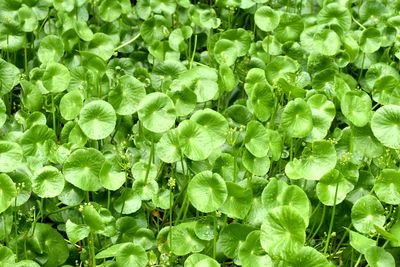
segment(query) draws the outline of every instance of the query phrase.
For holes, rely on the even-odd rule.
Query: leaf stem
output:
[[[214,218],[213,231],[213,258],[216,259],[216,249],[217,233],[217,221],[216,214],[214,214]]]
[[[324,204],[322,215],[320,221],[320,222],[317,228],[309,239],[310,240],[312,240],[318,232],[322,226],[324,221],[326,211],[326,207]]]
[[[335,214],[336,206],[336,202],[338,189],[339,183],[337,183],[336,186],[334,200],[333,206],[330,223],[328,232],[327,239],[325,245],[324,251],[324,255],[325,257],[329,246],[329,242],[331,237],[331,234],[333,226]]]
[[[193,68],[192,67],[192,66],[196,52],[197,46],[197,34],[195,34],[194,39],[194,46],[193,50],[189,63],[189,69]]]
[[[134,36],[134,37],[118,46],[119,47],[114,48],[114,51],[117,51],[122,48],[130,44],[140,37],[140,33],[138,33],[138,34]]]
[[[57,127],[56,123],[55,108],[54,98],[54,94],[51,94],[52,109],[52,113],[53,127],[54,133],[55,131],[56,140],[57,142]]]

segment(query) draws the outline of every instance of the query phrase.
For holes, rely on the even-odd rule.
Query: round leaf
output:
[[[400,205],[400,171],[393,169],[383,169],[380,174],[374,185],[374,190],[376,194],[380,201],[393,205]]]
[[[189,183],[187,191],[189,199],[193,206],[198,210],[205,213],[214,211],[221,207],[227,198],[228,193],[226,183],[219,174],[213,173],[209,171],[203,171],[203,172],[196,174]]]
[[[146,96],[146,92],[144,86],[140,81],[133,77],[129,75],[124,75],[118,79],[118,85],[114,89],[109,92],[108,98],[109,102],[115,109],[117,114],[122,115],[130,115],[136,112],[140,101],[142,99]]]
[[[307,104],[304,100],[300,98],[296,98],[296,99],[289,102],[285,107],[282,114],[281,122],[280,126],[283,131],[290,137],[295,138],[302,138],[307,136],[311,132],[313,127],[312,118],[312,114],[310,109]]]
[[[174,125],[176,117],[175,113],[175,109],[173,101],[165,94],[159,92],[155,92],[147,95],[140,101],[138,109],[138,113],[140,121],[142,122],[144,127],[150,131],[157,133],[161,133],[166,131]]]
[[[206,108],[207,109],[200,110],[196,112],[191,116],[190,120],[194,121],[198,124],[203,127],[204,130],[208,133],[212,140],[213,148],[217,148],[225,143],[227,133],[229,129],[228,123],[224,116],[217,112],[213,110]]]
[[[366,250],[365,257],[368,263],[371,267],[392,267],[396,266],[396,263],[391,253],[387,252],[384,248],[378,247],[372,247]]]
[[[380,201],[375,197],[371,195],[367,195],[358,199],[352,208],[351,212],[351,216],[352,222],[356,230],[362,233],[368,234],[376,232],[374,225],[383,226],[386,220],[384,213],[384,209]]]
[[[280,19],[280,17],[278,13],[274,10],[268,6],[260,6],[262,7],[258,8],[254,16],[254,20],[258,28],[265,32],[272,31],[278,26]]]
[[[71,153],[65,162],[63,167],[63,171],[66,181],[83,190],[88,191],[96,191],[101,188],[101,184],[100,180],[99,175],[102,165],[105,160],[104,156],[97,150],[92,148],[86,148],[84,149],[78,149]]]
[[[185,120],[180,123],[177,129],[178,131],[179,140],[182,151],[189,159],[196,161],[204,160],[208,158],[212,152],[213,148],[212,141],[211,137],[205,129],[195,122],[191,120]]]
[[[363,31],[360,38],[360,49],[365,53],[372,53],[376,51],[380,48],[381,44],[381,34],[379,30],[375,28],[368,28]]]
[[[0,176],[0,213],[4,212],[13,202],[15,198],[17,195],[17,191],[14,183],[8,175],[4,173],[1,173]]]
[[[118,1],[108,0],[103,0],[99,7],[99,14],[102,20],[109,22],[111,22],[119,18],[122,12],[122,8],[119,2]]]
[[[341,102],[341,109],[346,118],[350,120],[354,125],[358,127],[362,127],[366,125],[369,121],[371,117],[372,102],[368,94],[362,91],[349,91],[342,97]]]
[[[311,132],[307,138],[308,141],[312,141],[321,140],[326,136],[332,122],[335,117],[336,113],[335,105],[331,101],[327,100],[326,96],[321,94],[317,94],[310,97],[307,101],[312,113],[313,128]]]
[[[306,225],[300,213],[295,208],[288,206],[280,206],[269,211],[261,227],[260,242],[265,251],[271,256],[276,256],[285,257],[285,255],[295,252],[304,245],[306,235],[305,233]]]
[[[64,47],[62,39],[56,35],[48,35],[42,39],[38,50],[38,57],[41,63],[45,64],[53,62],[57,62],[60,60],[64,53]]]
[[[184,262],[184,267],[220,267],[220,265],[217,261],[210,257],[202,254],[196,254],[198,253],[190,255]]]
[[[46,68],[43,74],[42,81],[42,82],[44,86],[49,92],[54,93],[58,93],[63,91],[67,89],[69,85],[70,81],[70,75],[69,71],[67,67],[59,63],[49,63],[46,67]]]
[[[342,174],[337,170],[335,169],[330,172],[322,177],[319,181],[317,185],[316,190],[317,196],[321,203],[328,206],[333,206],[334,204],[338,204],[342,202],[346,197],[349,192],[355,187],[350,181],[346,180]]]
[[[116,260],[117,266],[122,266],[120,267],[128,266],[132,266],[143,267],[147,266],[148,259],[145,249],[140,246],[136,245],[132,243],[128,243],[120,247],[116,255]]]
[[[382,144],[388,147],[396,149],[400,149],[400,106],[394,105],[387,105],[378,109],[373,115],[371,121],[371,128],[374,135]]]
[[[60,195],[63,190],[65,181],[63,176],[58,169],[52,166],[46,166],[37,171],[37,173],[34,177],[32,183],[32,191],[37,195],[42,198],[51,198]]]
[[[261,230],[255,230],[247,235],[246,239],[240,246],[238,255],[241,263],[243,267],[268,267],[273,265],[271,258],[266,254],[261,246],[260,239]]]
[[[267,156],[269,151],[268,140],[268,136],[267,132],[265,128],[260,122],[252,120],[252,121],[248,123],[246,130],[245,141],[244,139],[245,146],[250,153],[259,158]]]
[[[67,120],[72,120],[76,118],[80,112],[83,106],[83,98],[81,92],[78,90],[75,90],[71,91],[66,94],[61,98],[59,108],[60,108],[60,112],[63,118]]]
[[[23,152],[21,148],[17,143],[5,141],[0,141],[0,172],[11,172],[15,170],[21,162],[23,157]]]
[[[89,138],[95,140],[103,139],[110,135],[113,131],[115,127],[116,123],[116,116],[115,112],[113,108],[109,103],[102,100],[95,100],[84,105],[80,112],[79,119],[78,123],[84,134]]]

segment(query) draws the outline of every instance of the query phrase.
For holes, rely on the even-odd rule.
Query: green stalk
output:
[[[15,251],[16,259],[17,263],[19,261],[19,257],[18,252],[19,251],[18,246],[18,215],[18,209],[16,205],[17,198],[15,198],[14,205],[15,205],[14,212],[14,227],[15,231],[14,232],[15,236],[14,238],[17,242],[15,242]]]
[[[89,236],[89,247],[90,251],[89,251],[91,262],[90,266],[94,267],[96,266],[95,251],[94,241],[94,237],[93,233],[90,233]]]
[[[28,44],[26,43],[25,42],[24,51],[24,66],[26,79],[28,79],[29,75],[28,63],[27,52],[27,48]],[[26,35],[27,37],[27,34]]]
[[[111,191],[109,190],[107,190],[107,209],[110,209],[111,199]]]
[[[318,232],[322,226],[323,224],[326,211],[326,207],[324,204],[322,215],[320,221],[320,222],[317,228],[310,238],[308,239],[311,240],[312,240]]]
[[[326,258],[326,254],[329,246],[329,242],[331,237],[331,234],[333,226],[335,214],[336,207],[336,203],[338,187],[339,183],[337,183],[335,191],[334,202],[331,217],[328,233],[326,242],[324,250],[324,255]]]
[[[54,96],[55,95],[51,94],[52,110],[52,114],[53,128],[55,133],[56,139],[57,142],[57,129],[56,120],[55,109]]]
[[[214,217],[213,234],[214,234],[213,239],[213,258],[216,259],[216,251],[217,235],[217,219],[215,214],[214,213]]]
[[[192,67],[192,66],[196,52],[197,46],[197,34],[195,34],[194,38],[194,42],[193,53],[192,51],[191,57],[189,63],[189,69],[193,68]]]
[[[123,43],[114,49],[114,51],[117,51],[122,48],[130,44],[140,37],[140,33],[138,33],[138,34],[134,36],[134,37],[127,41]]]
[[[145,180],[144,179],[145,184],[147,184],[148,178],[149,173],[153,157],[154,153],[154,143],[152,140],[151,144],[151,148],[149,157],[148,164],[146,169]]]

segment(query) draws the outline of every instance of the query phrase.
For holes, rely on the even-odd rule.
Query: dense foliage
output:
[[[400,0],[386,0],[172,0],[0,0],[0,266],[194,266],[293,267],[359,266],[386,267],[400,266],[400,149],[400,14]]]

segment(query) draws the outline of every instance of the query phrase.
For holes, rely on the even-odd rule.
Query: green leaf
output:
[[[4,212],[14,201],[15,197],[17,196],[17,192],[16,187],[14,183],[8,175],[4,173],[0,173],[0,193],[1,191],[0,198],[0,213]]]
[[[59,104],[60,112],[63,118],[67,120],[72,120],[76,118],[79,114],[83,106],[83,98],[82,93],[78,90],[73,90],[64,95],[61,99]]]
[[[227,198],[228,194],[227,187],[225,182],[219,174],[213,173],[209,171],[204,171],[197,174],[190,180],[187,191],[189,199],[192,205],[198,210],[205,213],[215,211],[221,207]]]
[[[70,220],[68,219],[66,223],[66,233],[71,243],[74,244],[81,240],[82,240],[89,236],[90,232],[90,228],[88,226],[84,225],[79,225],[74,223]]]
[[[122,8],[119,2],[117,1],[109,0],[105,0],[103,1],[102,1],[99,7],[99,14],[101,19],[108,22],[111,22],[119,18],[122,12]]]
[[[179,138],[177,129],[171,129],[166,132],[163,135],[158,142],[155,147],[155,152],[157,156],[158,157],[163,161],[167,163],[171,163],[179,161],[181,157],[180,148]]]
[[[238,52],[233,41],[224,39],[219,39],[221,40],[217,41],[214,47],[214,56],[216,60],[219,64],[226,64],[229,66],[235,65],[234,64],[238,56]]]
[[[338,170],[334,169],[328,173],[323,176],[319,181],[316,188],[316,192],[317,196],[321,203],[328,206],[332,206],[335,204],[339,204],[343,202],[349,192],[353,190],[354,186],[351,182],[346,179]]]
[[[396,237],[397,240],[395,241],[391,241],[390,243],[392,247],[400,247],[400,221],[398,221],[393,225],[392,226],[389,231],[390,233],[391,234]]]
[[[320,32],[318,32],[313,36],[315,52],[328,56],[332,56],[338,53],[340,49],[341,45],[341,41],[340,38],[336,32],[332,30],[326,29],[325,29]]]
[[[146,96],[146,92],[144,86],[145,85],[135,78],[129,75],[124,75],[118,79],[118,85],[109,92],[108,96],[108,100],[110,104],[114,107],[117,114],[122,115],[130,115],[136,112],[138,108],[139,102]]]
[[[272,31],[279,25],[280,19],[279,13],[274,10],[268,6],[262,6],[255,11],[254,19],[255,23],[259,29],[260,28],[263,31],[267,32]]]
[[[118,189],[125,183],[126,179],[126,173],[120,170],[119,166],[115,163],[109,160],[105,160],[101,168],[99,175],[101,185],[106,189],[114,191]]]
[[[18,68],[14,65],[2,59],[0,59],[0,96],[2,96],[6,94],[12,90],[14,86],[18,84],[19,80],[20,72]]]
[[[21,24],[21,27],[22,31],[27,32],[33,32],[38,26],[39,25],[38,20],[36,15],[30,7],[26,6],[22,6],[18,11],[18,18]]]
[[[67,89],[69,85],[70,81],[70,75],[69,71],[67,67],[59,63],[51,63],[47,64],[46,68],[43,74],[42,81],[43,85],[49,92],[54,93],[59,93]]]
[[[71,153],[65,162],[63,168],[63,173],[66,181],[83,190],[88,191],[96,191],[101,188],[101,184],[100,180],[99,175],[102,165],[105,160],[104,156],[97,150],[92,148],[81,148],[83,149],[78,149]]]
[[[43,257],[48,260],[41,266],[49,267],[62,265],[69,257],[69,251],[67,245],[62,235],[58,231],[54,229],[48,224],[40,223],[35,224],[35,230],[30,240],[30,244],[31,243],[35,242],[40,250],[36,257],[41,258]]]
[[[220,209],[221,212],[232,218],[244,219],[249,211],[251,207],[251,202],[248,200],[253,198],[252,193],[250,189],[246,189],[232,182],[226,182],[226,184],[228,195],[226,200],[223,205]]]
[[[23,152],[21,148],[17,143],[5,141],[0,141],[0,172],[11,172],[15,170],[21,162],[23,158]]]
[[[270,257],[266,254],[261,245],[260,241],[260,237],[261,231],[259,230],[255,230],[247,235],[246,240],[240,245],[238,255],[240,261],[243,267],[266,267],[273,266],[273,263]]]
[[[200,110],[196,112],[191,116],[190,120],[194,121],[198,124],[208,133],[212,140],[212,144],[214,148],[218,148],[224,144],[226,139],[226,136],[228,132],[229,128],[228,122],[227,122],[226,118],[219,113],[211,109],[205,108],[207,109]]]
[[[305,234],[306,225],[300,213],[295,208],[288,206],[279,206],[269,211],[261,227],[260,242],[265,251],[271,256],[286,257],[284,256],[295,252],[303,246],[305,241],[306,233]]]
[[[373,86],[372,96],[373,100],[377,102],[382,105],[395,104],[400,103],[400,90],[399,79],[392,75],[385,75],[380,77],[375,81],[375,82]]]
[[[98,56],[104,60],[106,61],[111,58],[114,52],[114,43],[112,37],[103,33],[99,32],[98,32],[93,35],[93,39],[89,42],[88,47],[88,52],[92,53]]]
[[[256,157],[260,158],[265,157],[268,155],[269,149],[268,140],[268,136],[267,132],[265,128],[260,122],[253,120],[247,124],[246,133],[244,141],[245,146],[250,153]]]
[[[62,39],[56,35],[48,35],[42,39],[38,50],[38,57],[41,63],[46,64],[60,61],[60,60],[64,54],[64,47]]]
[[[45,166],[37,171],[35,176],[33,177],[32,184],[32,191],[40,197],[43,198],[51,198],[60,195],[63,190],[65,181],[63,176],[60,171],[56,168],[52,166]]]
[[[350,236],[350,245],[361,254],[365,254],[368,248],[372,247],[376,246],[376,241],[364,236],[364,235],[358,233],[354,231],[349,230]]]
[[[136,245],[132,243],[128,243],[120,247],[117,252],[116,257],[117,266],[134,266],[143,267],[147,266],[148,258],[145,250],[140,246]]]
[[[307,146],[303,151],[300,159],[295,159],[287,164],[285,168],[285,171],[289,178],[293,179],[297,179],[304,178],[310,180],[319,180],[323,176],[332,170],[335,166],[337,161],[337,157],[335,149],[332,143],[328,141],[324,140],[322,141],[316,141]]]
[[[271,178],[268,184],[262,192],[261,199],[262,203],[266,210],[270,210],[277,207],[286,206],[290,206],[296,209],[302,215],[304,222],[308,225],[310,214],[311,209],[309,200],[305,192],[299,187],[295,185],[288,185],[284,182],[276,179],[277,178]]]
[[[336,113],[335,105],[327,99],[325,95],[320,94],[316,94],[308,98],[307,103],[311,110],[312,116],[313,128],[311,132],[307,137],[307,141],[311,141],[322,140],[327,134],[333,120],[334,120]]]
[[[238,256],[240,245],[245,241],[248,234],[254,230],[254,228],[245,224],[233,223],[226,225],[221,231],[217,243],[217,247],[220,247],[224,255],[230,258],[237,258]]]
[[[116,115],[114,110],[112,106],[108,102],[101,100],[95,100],[85,104],[81,110],[79,115],[79,119],[78,123],[84,134],[89,138],[95,140],[103,139],[109,136],[114,130],[116,123]]]
[[[105,225],[99,213],[94,206],[90,203],[83,207],[81,212],[82,212],[83,219],[86,225],[90,227],[91,229],[95,231],[99,231],[104,229]]]
[[[181,223],[177,225],[172,227],[171,232],[168,236],[167,243],[172,245],[171,250],[175,255],[180,256],[186,255],[192,253],[201,252],[205,247],[206,243],[198,238],[195,233],[194,229],[196,222],[188,222],[186,223]]]
[[[392,267],[396,266],[395,260],[392,255],[391,253],[387,252],[384,248],[378,247],[372,247],[368,249],[367,250],[365,254],[365,258],[370,266],[373,267]]]
[[[376,194],[380,201],[393,205],[400,205],[400,171],[393,169],[385,169],[381,171],[381,172],[374,185],[374,190]]]
[[[324,255],[314,248],[306,246],[304,246],[299,249],[294,251],[293,253],[289,253],[287,256],[287,260],[289,264],[288,266],[305,267],[334,267],[335,265],[330,262]]]
[[[345,117],[351,121],[354,125],[358,127],[362,127],[366,125],[370,120],[372,113],[372,102],[368,94],[363,91],[349,91],[342,97],[341,102],[341,109]]]
[[[157,133],[162,133],[168,130],[174,125],[176,117],[175,113],[175,109],[173,101],[165,94],[159,92],[155,92],[147,95],[140,101],[138,108],[138,115],[140,120],[145,128],[150,131]]]
[[[203,254],[200,254],[196,253],[191,255],[185,260],[184,265],[184,267],[203,267],[201,266],[208,267],[219,267],[220,265],[216,260],[210,257]]]
[[[379,108],[373,115],[371,121],[371,128],[374,135],[383,145],[390,148],[399,149],[400,147],[400,128],[397,126],[400,125],[400,106],[394,105],[387,105]]]
[[[275,107],[275,96],[271,87],[267,83],[265,84],[258,83],[254,87],[250,95],[250,99],[251,105],[254,111],[255,116],[261,121],[263,122],[268,121],[274,111]]]
[[[367,234],[376,232],[374,225],[383,226],[386,220],[384,213],[384,209],[380,201],[375,197],[371,195],[367,195],[358,199],[352,208],[351,213],[351,217],[354,228],[359,232]]]
[[[281,120],[280,127],[289,137],[294,138],[302,138],[306,136],[311,133],[313,127],[313,123],[311,110],[307,104],[304,100],[300,98],[296,98],[296,99],[289,102],[285,107],[283,111]]]
[[[376,51],[380,48],[381,44],[381,34],[379,30],[375,28],[368,28],[363,31],[360,38],[360,49],[365,53],[372,53]]]
[[[177,128],[179,141],[180,143],[180,148],[185,156],[192,160],[197,161],[204,160],[208,158],[211,154],[213,149],[213,140],[207,131],[201,126],[197,123],[191,120],[183,120]]]
[[[247,170],[253,174],[253,175],[262,176],[266,175],[270,167],[270,160],[268,156],[262,157],[256,157],[250,152],[246,149],[245,149],[242,156],[242,161],[243,165],[246,169]]]
[[[348,30],[351,28],[352,18],[351,20],[351,15],[348,9],[344,6],[340,5],[340,3],[337,3],[333,2],[326,5],[319,11],[318,16],[318,23],[322,24],[333,25],[338,25],[344,30]]]
[[[114,209],[118,212],[122,214],[130,214],[135,212],[139,210],[141,206],[141,199],[139,195],[133,190],[130,188],[128,188],[124,190],[119,198],[115,200],[114,205]]]

